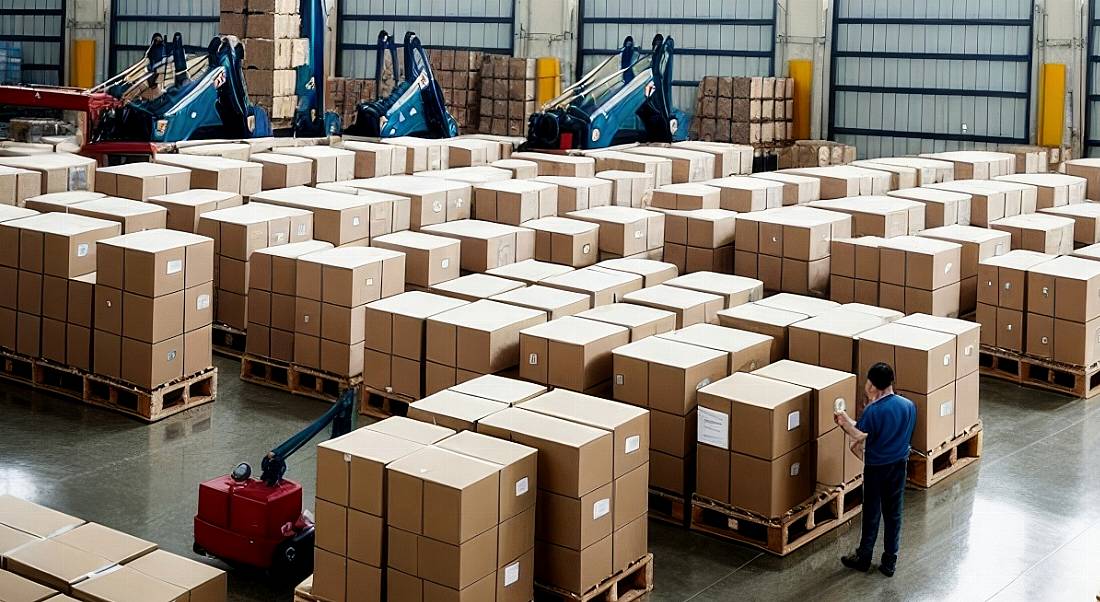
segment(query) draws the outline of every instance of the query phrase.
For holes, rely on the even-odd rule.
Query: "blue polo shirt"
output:
[[[911,400],[896,394],[891,394],[867,405],[856,424],[856,428],[868,435],[865,442],[864,461],[866,465],[886,465],[908,458],[910,451],[910,443],[916,421],[916,408]]]

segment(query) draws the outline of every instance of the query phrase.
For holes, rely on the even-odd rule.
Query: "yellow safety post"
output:
[[[1063,141],[1064,123],[1065,89],[1065,72],[1066,66],[1062,64],[1043,64],[1040,77],[1039,119],[1038,128],[1038,143],[1043,146],[1061,146]]]
[[[70,74],[70,84],[75,87],[86,88],[92,87],[95,83],[96,51],[96,41],[92,39],[74,39],[72,43],[72,50]]]
[[[788,61],[789,76],[794,81],[792,137],[797,140],[810,139],[813,77],[813,61],[806,59],[793,59]]]
[[[561,91],[561,72],[559,59],[554,57],[541,57],[537,59],[536,68],[536,97],[537,103],[540,107],[545,103],[557,97]]]

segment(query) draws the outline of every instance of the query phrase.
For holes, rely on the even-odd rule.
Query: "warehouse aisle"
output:
[[[876,573],[861,575],[842,569],[837,559],[856,545],[859,524],[841,528],[783,559],[651,521],[649,540],[656,559],[654,602],[770,599],[1007,600],[1035,599],[1056,590],[1060,600],[1092,599],[1100,585],[1100,444],[1100,403],[1065,398],[982,379],[982,413],[986,432],[984,457],[976,469],[968,469],[930,492],[907,492],[901,568],[892,581]],[[5,383],[0,384],[0,493],[10,493],[156,541],[171,552],[191,554],[191,524],[199,481],[228,472],[239,461],[257,464],[264,453],[321,413],[326,405],[243,383],[236,378],[237,362],[215,358],[222,374],[217,403],[147,427],[127,418]],[[269,586],[259,574],[230,572],[230,601],[291,600],[290,590]],[[308,500],[313,496],[314,452],[308,447],[291,459],[288,475],[304,483]]]

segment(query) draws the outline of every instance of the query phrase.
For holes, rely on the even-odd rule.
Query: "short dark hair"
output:
[[[883,390],[893,385],[895,376],[891,366],[883,362],[879,362],[870,367],[867,377],[876,389]]]

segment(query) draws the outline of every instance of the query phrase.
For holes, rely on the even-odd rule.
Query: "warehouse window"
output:
[[[351,0],[337,0],[337,47],[336,72],[339,76],[351,78],[373,78],[375,74],[377,37],[380,30],[385,30],[393,36],[399,47],[407,30],[416,32],[424,46],[429,49],[471,50],[512,56],[513,48],[514,0]]]
[[[111,0],[110,50],[109,55],[109,77],[142,59],[154,33],[161,33],[170,41],[175,32],[180,32],[188,53],[205,52],[211,40],[219,34],[219,0]]]
[[[829,138],[857,146],[862,156],[879,156],[961,149],[984,149],[1003,143],[1027,143],[1029,139],[1032,68],[1033,0],[837,0],[833,17],[831,94]]]
[[[65,0],[0,0],[0,74],[0,83],[27,83],[57,85],[63,83]]]
[[[657,34],[673,37],[675,43],[673,94],[675,106],[688,113],[694,112],[697,85],[705,75],[738,76],[770,76],[774,74],[776,0],[750,0],[734,2],[718,2],[711,0],[685,0],[681,2],[639,2],[632,0],[580,0],[579,62],[576,75],[578,79],[620,48],[625,37],[632,36],[637,46],[648,51],[653,37]]]

